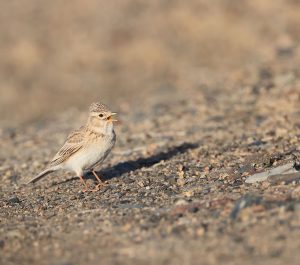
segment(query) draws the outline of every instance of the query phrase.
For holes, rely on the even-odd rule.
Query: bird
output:
[[[56,154],[44,171],[43,171],[35,177],[28,181],[27,184],[34,183],[40,180],[51,173],[60,170],[66,170],[74,172],[80,179],[84,187],[83,192],[99,190],[104,184],[100,177],[95,171],[95,168],[103,162],[114,146],[116,141],[116,135],[114,129],[114,124],[117,120],[113,117],[118,113],[111,112],[107,106],[99,102],[90,104],[89,113],[86,125],[83,126],[69,134],[63,146]],[[90,189],[83,177],[85,171],[91,171],[96,178],[98,183],[94,189]]]

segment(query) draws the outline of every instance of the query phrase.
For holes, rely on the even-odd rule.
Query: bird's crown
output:
[[[94,102],[96,103],[92,103],[89,109],[90,112],[108,112],[109,110],[107,106],[106,105],[99,102]]]

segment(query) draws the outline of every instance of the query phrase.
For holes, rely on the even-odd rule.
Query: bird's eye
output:
[[[103,114],[99,114],[99,117],[102,118],[103,116]]]

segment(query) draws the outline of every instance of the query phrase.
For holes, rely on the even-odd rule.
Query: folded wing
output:
[[[84,143],[85,127],[81,127],[81,128],[70,133],[64,145],[63,146],[54,157],[50,163],[50,167],[56,166],[66,161],[71,156],[82,148],[83,148]]]

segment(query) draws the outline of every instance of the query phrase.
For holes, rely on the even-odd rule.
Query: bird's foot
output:
[[[81,191],[84,193],[90,191],[91,191],[91,189],[87,187],[84,187],[86,188]]]
[[[89,191],[95,192],[100,190],[102,186],[103,187],[107,185],[106,184],[102,182],[102,183],[97,184],[94,189],[93,189]]]

